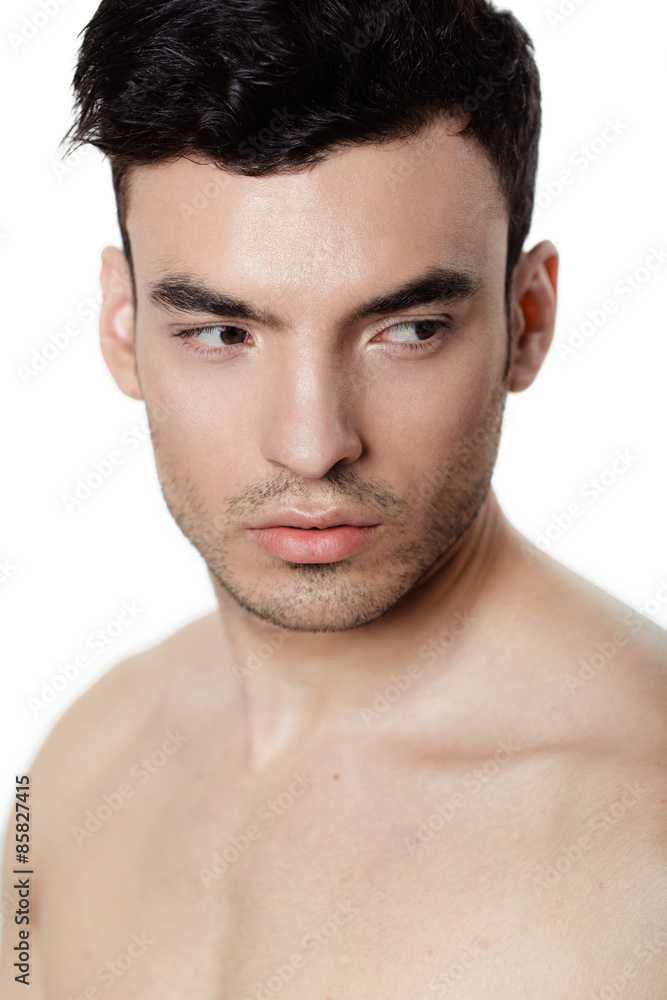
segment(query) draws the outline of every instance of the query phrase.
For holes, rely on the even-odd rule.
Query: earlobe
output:
[[[143,398],[136,367],[134,310],[131,280],[127,260],[123,251],[115,247],[106,247],[102,253],[102,266],[100,277],[103,294],[103,303],[100,318],[100,341],[102,353],[108,368],[121,391],[130,397],[139,400]]]
[[[523,391],[531,385],[540,369],[552,342],[555,328],[557,293],[558,255],[556,248],[548,241],[543,241],[527,254],[522,254],[514,275],[512,297],[512,314],[515,319],[515,328],[513,333],[512,362],[508,390],[515,392]]]

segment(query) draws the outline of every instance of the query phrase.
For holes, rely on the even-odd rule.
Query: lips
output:
[[[325,530],[331,528],[346,526],[359,527],[371,527],[376,526],[378,522],[350,509],[339,508],[316,512],[306,512],[291,508],[282,511],[267,515],[247,526],[252,529],[262,529],[284,527]]]
[[[372,544],[382,529],[382,525],[364,526],[344,524],[336,526],[320,528],[312,527],[303,528],[283,525],[249,529],[248,533],[254,543],[266,553],[284,562],[305,564],[338,562],[355,556]]]
[[[351,558],[370,546],[382,532],[382,524],[352,507],[341,506],[307,510],[292,507],[269,513],[247,526],[248,535],[256,546],[268,554],[284,562],[308,564],[319,563],[331,563]]]

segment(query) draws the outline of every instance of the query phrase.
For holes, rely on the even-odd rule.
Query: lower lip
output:
[[[376,538],[380,525],[360,527],[349,525],[343,525],[325,529],[303,529],[286,526],[278,526],[259,529],[250,529],[250,534],[256,544],[271,555],[286,561],[297,563],[327,563],[339,561],[350,557],[360,552],[371,544]]]

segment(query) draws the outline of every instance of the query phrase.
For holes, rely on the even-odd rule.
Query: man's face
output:
[[[136,362],[165,500],[179,527],[201,553],[216,584],[261,619],[291,630],[326,631],[356,628],[385,614],[439,562],[469,527],[488,494],[506,395],[507,326],[504,290],[508,215],[492,166],[474,140],[460,138],[443,119],[408,142],[344,148],[307,171],[255,177],[232,174],[208,163],[183,159],[135,168],[131,178],[127,223],[137,283]],[[440,271],[439,301],[376,303],[372,313],[358,316],[364,306],[436,271]],[[290,525],[295,511],[340,524],[347,518],[379,527],[323,531],[306,527],[258,531],[257,524]],[[208,289],[214,297],[244,301],[253,311],[253,319],[196,299],[186,284]],[[207,326],[189,342],[176,332]]]

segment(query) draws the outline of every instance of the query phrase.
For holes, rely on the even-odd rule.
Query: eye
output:
[[[399,346],[404,346],[409,349],[428,349],[441,342],[446,331],[452,330],[452,324],[444,320],[417,320],[401,322],[385,329],[382,334],[385,339],[381,342]]]
[[[226,325],[216,325],[208,327],[191,328],[178,331],[175,335],[200,346],[217,348],[234,346],[244,343],[243,338],[248,336],[246,331],[234,326]]]
[[[204,357],[227,356],[235,347],[246,346],[249,333],[243,329],[229,324],[217,324],[211,326],[188,328],[177,331],[172,335],[181,339],[187,349]],[[386,343],[400,350],[414,351],[435,349],[442,341],[446,332],[452,330],[452,324],[446,320],[406,320],[386,328],[380,334],[384,339],[379,343]]]
[[[232,325],[222,324],[209,326],[183,329],[172,334],[181,340],[185,349],[203,359],[221,359],[231,357],[238,353],[235,348],[245,346],[246,342],[242,339],[248,336],[247,331]]]

